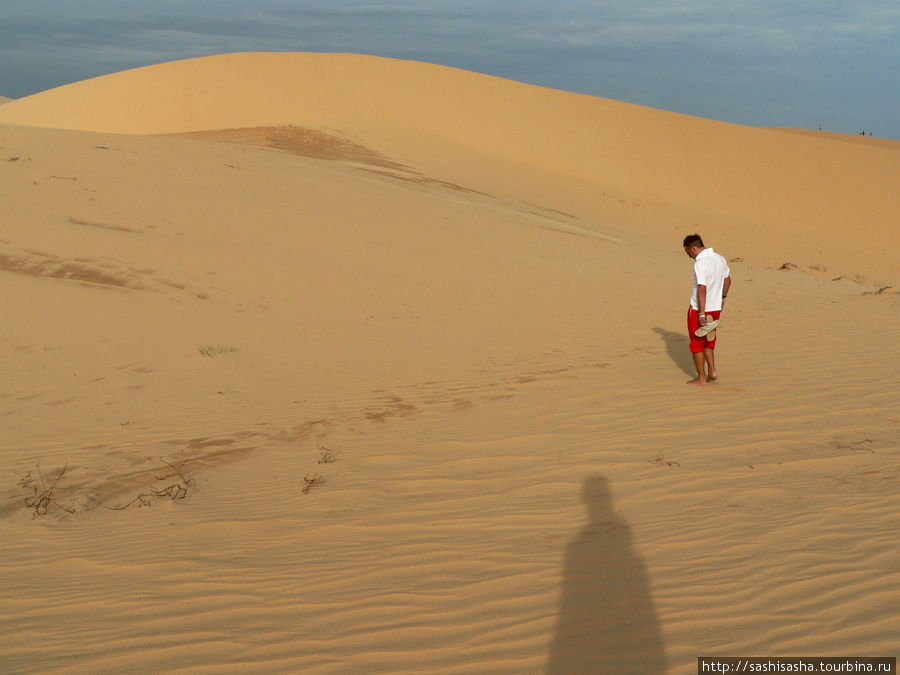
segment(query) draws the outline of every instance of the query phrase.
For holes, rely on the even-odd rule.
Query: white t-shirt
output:
[[[699,311],[698,292],[698,285],[706,285],[706,295],[705,312],[718,311],[722,309],[722,297],[724,281],[730,274],[730,270],[724,257],[716,253],[711,247],[707,247],[696,256],[694,263],[694,283],[691,301],[691,307]]]

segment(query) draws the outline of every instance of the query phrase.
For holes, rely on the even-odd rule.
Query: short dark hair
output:
[[[700,248],[705,248],[703,241],[699,234],[692,234],[685,237],[684,240],[683,245],[685,248],[693,246],[696,246]]]

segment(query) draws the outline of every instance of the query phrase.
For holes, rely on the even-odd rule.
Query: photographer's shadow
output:
[[[639,673],[646,675],[666,673],[666,665],[663,640],[651,595],[647,573],[641,559],[633,552],[629,525],[614,511],[606,479],[592,475],[584,483],[584,497],[588,513],[588,522],[567,546],[559,617],[555,635],[551,645],[547,673],[551,675],[586,673]]]

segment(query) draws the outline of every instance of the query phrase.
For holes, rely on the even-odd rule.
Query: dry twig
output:
[[[870,448],[864,448],[860,446],[868,443],[870,444],[876,442],[871,439],[867,438],[858,441],[847,443],[842,443],[836,438],[831,441],[832,446],[840,450],[862,450],[870,453],[875,454],[875,450]]]
[[[680,468],[680,463],[676,461],[671,461],[665,460],[663,455],[660,454],[656,457],[648,462],[660,465],[665,465],[669,467],[674,466]]]
[[[302,490],[304,494],[308,494],[312,488],[320,485],[324,483],[324,480],[319,473],[307,473],[304,477],[305,485]]]
[[[26,507],[33,510],[32,519],[47,513],[50,505],[54,505],[69,513],[75,513],[74,509],[62,505],[54,498],[54,493],[60,480],[67,470],[67,463],[56,477],[48,488],[38,460],[36,467],[40,481],[40,489],[29,472],[19,483],[21,487],[32,490],[33,494],[25,498]]]
[[[152,487],[148,492],[138,494],[132,501],[117,507],[105,507],[111,510],[122,510],[138,502],[138,507],[151,506],[154,500],[167,497],[172,500],[183,499],[187,496],[189,487],[194,479],[185,476],[182,470],[186,461],[176,466],[161,459],[161,461],[173,470],[169,473],[155,477],[157,481],[173,481],[163,487]]]
[[[336,461],[336,456],[334,452],[330,449],[324,446],[319,445],[317,440],[317,446],[321,456],[318,462],[320,464],[324,464],[331,463]]]

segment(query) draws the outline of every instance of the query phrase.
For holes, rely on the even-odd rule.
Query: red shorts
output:
[[[716,345],[716,340],[709,341],[706,337],[697,337],[694,333],[700,327],[699,318],[699,311],[689,308],[687,319],[688,330],[690,339],[690,350],[693,354],[702,352],[707,348],[714,349]],[[720,319],[721,311],[712,311],[706,313],[708,318],[711,317],[716,320]]]

